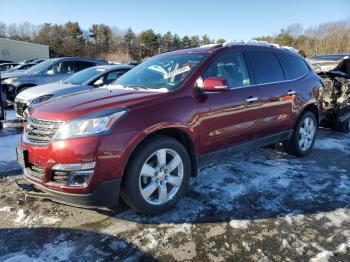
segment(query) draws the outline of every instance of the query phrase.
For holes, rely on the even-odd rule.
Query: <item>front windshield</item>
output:
[[[7,72],[12,72],[18,70],[22,70],[20,69],[24,66],[22,65],[19,65],[15,66],[7,70]]]
[[[28,73],[31,74],[36,74],[40,72],[47,67],[52,63],[52,60],[46,60],[42,62],[36,65],[35,65],[27,70]]]
[[[64,83],[66,83],[78,85],[82,84],[90,79],[95,76],[101,73],[102,72],[106,71],[106,69],[100,68],[90,68],[92,67],[85,69],[74,74],[62,81]]]
[[[172,54],[157,56],[148,60],[148,61],[142,63],[125,74],[113,83],[113,85],[132,88],[161,89],[173,90],[177,88],[193,70],[195,68],[201,63],[208,54],[204,53],[189,53],[185,54]]]

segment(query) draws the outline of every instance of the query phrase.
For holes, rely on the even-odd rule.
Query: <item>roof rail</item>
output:
[[[223,45],[221,44],[205,44],[207,45],[202,45],[198,48],[209,48],[220,47]]]
[[[225,42],[223,45],[223,47],[227,46],[238,45],[242,45],[247,44],[243,41],[227,41],[229,42]]]
[[[299,50],[296,49],[292,47],[286,46],[281,46],[278,44],[272,43],[265,41],[251,40],[249,41],[235,41],[225,42],[223,45],[223,47],[237,45],[246,45],[263,46],[272,47],[280,49],[284,49],[293,52],[298,53]]]

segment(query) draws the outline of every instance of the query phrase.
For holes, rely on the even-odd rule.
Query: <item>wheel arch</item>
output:
[[[197,151],[193,137],[189,130],[186,130],[186,128],[181,126],[170,126],[172,127],[167,127],[154,129],[150,132],[142,132],[143,135],[137,139],[137,141],[133,147],[129,151],[127,159],[126,164],[123,170],[123,176],[124,178],[126,168],[127,169],[131,162],[132,157],[143,144],[151,139],[155,139],[156,136],[163,136],[170,137],[176,140],[182,144],[186,149],[189,154],[191,162],[191,177],[196,177],[198,174],[198,156]]]
[[[320,111],[319,107],[315,104],[314,103],[310,103],[310,104],[305,105],[300,111],[298,118],[298,121],[304,113],[308,111],[308,112],[312,112],[315,116],[318,124],[320,123],[321,119],[320,115]]]

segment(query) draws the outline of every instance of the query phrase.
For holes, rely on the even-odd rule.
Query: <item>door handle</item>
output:
[[[289,95],[295,95],[296,93],[296,91],[290,90],[286,93]]]
[[[246,101],[250,103],[257,101],[259,98],[257,97],[253,97],[251,96],[247,98]]]

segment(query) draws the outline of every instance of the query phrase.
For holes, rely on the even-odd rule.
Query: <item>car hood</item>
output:
[[[16,99],[26,101],[26,102],[38,97],[46,95],[52,95],[54,96],[62,94],[66,94],[75,92],[75,88],[79,85],[67,84],[60,82],[55,82],[57,83],[52,83],[43,85],[35,86],[27,89],[21,92],[16,98]],[[86,86],[85,88],[82,90],[86,90]]]
[[[20,77],[28,75],[29,74],[25,71],[19,70],[17,70],[13,72],[1,73],[1,79],[4,79],[16,77]]]
[[[168,93],[143,90],[117,89],[98,88],[91,91],[77,93],[67,96],[65,96],[42,103],[37,106],[31,111],[30,116],[34,118],[53,120],[61,120],[63,121],[71,119],[87,114],[89,114],[103,110],[108,109],[124,107],[129,107],[137,104],[149,102],[162,96],[166,95]]]

